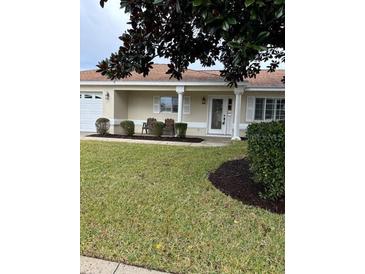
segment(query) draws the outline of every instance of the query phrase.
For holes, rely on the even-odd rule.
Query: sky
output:
[[[80,70],[95,69],[97,63],[103,59],[108,58],[112,52],[116,52],[121,44],[118,38],[127,28],[127,24],[129,17],[124,11],[119,8],[120,0],[111,0],[107,2],[103,8],[100,7],[99,0],[80,0]],[[199,62],[189,65],[189,69],[216,69],[218,70],[223,69],[223,64],[218,63],[214,66],[207,68],[202,67]],[[169,63],[168,59],[162,58],[155,58],[153,62],[160,64]]]
[[[96,64],[103,59],[109,57],[111,53],[117,51],[121,42],[118,38],[128,27],[127,22],[129,18],[119,7],[120,0],[112,0],[107,2],[103,8],[100,7],[99,0],[80,0],[80,70],[92,69],[96,68]],[[218,64],[209,68],[204,68],[198,63],[194,63],[188,67],[192,69],[222,69],[223,67],[221,63]],[[159,64],[168,63],[168,59],[162,58],[155,58],[154,62]]]

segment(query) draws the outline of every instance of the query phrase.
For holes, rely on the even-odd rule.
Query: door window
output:
[[[222,129],[222,119],[223,103],[223,99],[212,99],[212,106],[211,129]]]

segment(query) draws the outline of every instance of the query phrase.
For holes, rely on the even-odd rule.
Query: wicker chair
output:
[[[154,118],[148,118],[146,123],[145,121],[142,126],[142,135],[144,130],[145,131],[147,135],[148,132],[149,134],[152,127],[152,124],[156,122],[157,120]]]
[[[167,118],[169,119],[165,119],[165,126],[163,130],[163,135],[169,135],[174,136],[175,134],[175,124],[174,119]]]

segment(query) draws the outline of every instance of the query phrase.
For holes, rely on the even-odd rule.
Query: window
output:
[[[255,105],[254,120],[260,121],[281,120],[285,120],[285,99],[281,98],[256,98],[255,101]]]
[[[263,98],[256,98],[255,105],[255,114],[254,119],[257,120],[263,120],[264,107],[264,103],[265,99]]]
[[[86,99],[92,99],[92,95],[85,94],[84,97]]]
[[[95,94],[95,99],[101,99],[101,97],[96,95]]]
[[[272,99],[266,99],[265,112],[265,120],[273,120],[274,118],[274,111],[275,107],[274,102],[276,100]]]
[[[276,119],[279,120],[285,120],[285,99],[277,99],[276,102]]]
[[[167,96],[165,97],[160,97],[160,111],[163,112],[168,112],[177,113],[178,111],[178,99],[177,97]]]
[[[228,101],[228,111],[232,111],[232,102],[233,104],[232,98],[229,98]]]

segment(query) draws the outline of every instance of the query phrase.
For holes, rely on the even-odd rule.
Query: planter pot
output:
[[[161,136],[163,132],[164,124],[163,122],[157,122],[153,124],[151,129],[149,131],[150,134],[154,136],[160,137]]]

